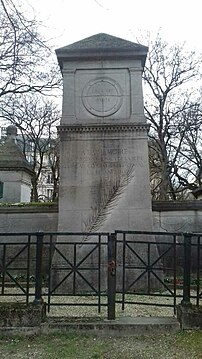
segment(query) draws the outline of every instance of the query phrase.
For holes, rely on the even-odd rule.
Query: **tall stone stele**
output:
[[[149,178],[148,149],[147,140],[148,126],[145,119],[143,106],[142,75],[147,53],[147,47],[112,36],[101,33],[59,49],[56,52],[63,76],[64,87],[63,92],[63,110],[61,123],[58,129],[61,141],[60,164],[59,213],[58,231],[111,232],[118,229],[127,230],[152,230],[152,217]]]

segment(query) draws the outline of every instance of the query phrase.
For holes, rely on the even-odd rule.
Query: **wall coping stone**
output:
[[[152,201],[152,211],[155,212],[177,211],[202,210],[202,201],[198,200],[199,201],[195,200],[191,201]],[[0,206],[0,214],[4,214],[9,213],[7,214],[16,213],[57,213],[58,211],[58,203],[51,205],[44,205],[42,206],[36,205],[37,206],[31,205],[30,208],[27,204],[26,206],[16,205]]]
[[[202,201],[198,200],[194,200],[192,201],[153,201],[152,204],[152,211],[162,212],[165,211],[179,211],[198,210],[202,210]]]
[[[15,205],[9,206],[0,206],[0,214],[4,214],[19,213],[57,213],[58,211],[58,204],[53,204],[55,205],[48,206],[42,205],[44,206],[33,206],[33,205],[29,207],[30,206],[13,206]]]

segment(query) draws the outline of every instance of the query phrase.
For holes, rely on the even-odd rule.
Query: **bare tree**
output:
[[[57,140],[56,125],[59,124],[60,117],[60,113],[57,108],[56,104],[44,97],[37,95],[26,95],[21,98],[17,98],[14,106],[8,106],[3,109],[4,118],[17,127],[20,134],[21,135],[19,141],[23,151],[27,159],[31,164],[34,172],[32,179],[32,193],[31,200],[37,202],[39,199],[39,194],[38,189],[40,182],[44,180],[42,177],[44,169],[47,173],[47,169],[53,173],[54,183],[54,200],[56,196],[56,190],[58,178],[58,154],[56,149],[57,145]]]
[[[33,166],[34,172],[32,180],[32,200],[38,201],[38,186],[43,169],[45,161],[48,161],[48,156],[52,160],[51,165],[54,169],[55,173],[55,187],[57,180],[57,169],[56,162],[54,166],[53,155],[50,155],[50,151],[53,147],[56,136],[55,126],[59,120],[60,114],[55,104],[51,100],[44,97],[44,95],[58,95],[58,89],[61,83],[61,76],[56,64],[52,51],[41,36],[39,30],[41,25],[35,18],[27,4],[19,0],[0,0],[0,21],[1,23],[0,32],[0,117],[5,121],[13,124],[17,127],[22,139],[21,144],[26,156]],[[27,15],[25,8],[29,10]]]
[[[58,196],[59,177],[59,140],[58,138],[51,141],[51,143],[50,148],[47,155],[48,155],[49,167],[50,165],[51,170],[53,187],[52,200],[54,202],[57,200]]]
[[[182,158],[181,153],[188,129],[192,128],[190,123],[191,118],[185,122],[185,115],[194,109],[197,103],[197,90],[199,86],[197,83],[200,74],[199,70],[201,62],[194,52],[186,52],[184,46],[176,45],[171,46],[167,43],[163,42],[159,35],[158,35],[149,52],[143,76],[145,88],[145,113],[147,118],[151,125],[150,139],[152,157],[149,161],[156,165],[152,169],[158,168],[158,173],[154,188],[155,188],[154,198],[163,200],[170,199],[177,199],[176,183],[179,179],[180,172],[179,167],[181,166],[180,159]]]
[[[174,173],[178,182],[178,192],[186,190],[194,190],[202,186],[202,146],[201,148],[202,140],[202,112],[201,101],[198,101],[198,103],[194,105],[187,111],[183,115],[183,122],[179,124],[179,132],[181,132],[183,127],[186,129],[182,145],[181,144],[180,153],[179,159],[180,161],[180,165],[174,164]]]
[[[56,66],[51,64],[51,50],[47,45],[38,32],[39,24],[35,19],[26,17],[19,0],[0,0],[0,24],[1,22],[0,32],[0,102],[3,97],[7,96],[7,100],[16,95],[29,92],[41,92],[46,91],[55,87],[57,88],[60,81],[59,72],[55,70]]]

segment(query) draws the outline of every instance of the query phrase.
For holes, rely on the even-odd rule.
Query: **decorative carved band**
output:
[[[148,132],[149,130],[150,125],[148,124],[138,124],[112,125],[101,124],[99,125],[71,125],[62,125],[58,126],[58,134],[67,133],[86,133],[105,132]]]

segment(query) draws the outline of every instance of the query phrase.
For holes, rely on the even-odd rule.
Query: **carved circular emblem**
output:
[[[93,80],[87,83],[82,93],[82,100],[83,104],[87,111],[94,115],[102,117],[105,116],[109,116],[117,112],[122,105],[123,97],[123,92],[119,84],[115,81],[109,78],[98,78],[100,79]]]

